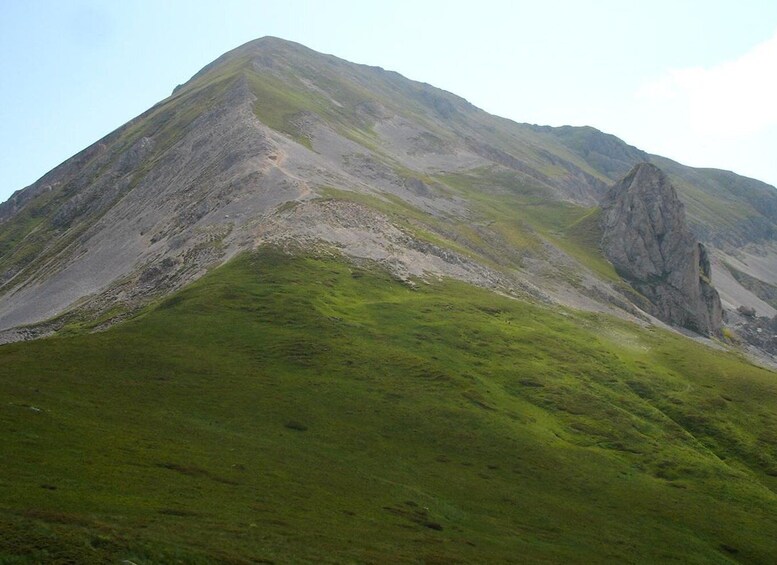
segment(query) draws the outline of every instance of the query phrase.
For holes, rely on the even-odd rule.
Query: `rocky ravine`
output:
[[[704,246],[695,240],[687,225],[684,208],[667,176],[657,167],[647,162],[636,166],[608,192],[602,202],[602,250],[618,271],[631,285],[651,302],[646,308],[654,315],[667,323],[709,335],[719,335],[722,325],[722,313],[721,302],[717,292],[711,284],[711,269],[708,254]]]

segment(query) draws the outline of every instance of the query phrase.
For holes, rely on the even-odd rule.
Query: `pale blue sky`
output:
[[[702,1],[486,1],[475,2],[391,1],[190,1],[0,0],[0,201],[168,95],[174,88],[222,53],[252,39],[267,35],[282,37],[355,62],[378,65],[459,94],[487,111],[522,122],[556,125],[593,125],[641,148],[691,165],[724,167],[777,185],[777,0]]]

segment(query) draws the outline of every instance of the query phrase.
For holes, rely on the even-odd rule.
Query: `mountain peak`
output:
[[[646,175],[653,176],[659,178],[666,178],[666,174],[657,166],[649,162],[642,162],[636,164],[633,168],[629,176],[633,174],[634,176],[641,175]]]
[[[265,36],[249,41],[223,55],[228,56],[232,54],[250,52],[256,54],[265,54],[287,52],[293,52],[304,53],[310,56],[322,56],[322,54],[309,48],[302,44],[289,40],[273,36]]]
[[[243,59],[242,63],[246,64],[254,58],[258,56],[272,57],[293,49],[308,49],[300,44],[273,36],[265,36],[247,42],[221,55],[206,65],[197,72],[186,82],[176,86],[172,93],[174,95],[197,83],[203,78],[232,64],[237,60]]]
[[[677,197],[677,193],[667,176],[660,168],[649,162],[642,162],[635,165],[627,175],[616,186],[616,191],[613,192],[612,196],[617,196],[619,191],[627,190],[634,191],[651,192],[658,196],[668,199],[670,207],[683,206]]]

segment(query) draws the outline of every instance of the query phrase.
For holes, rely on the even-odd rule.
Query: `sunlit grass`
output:
[[[294,256],[265,251],[240,257],[135,319],[103,333],[49,339],[0,347],[0,423],[3,464],[0,475],[0,561],[157,562],[181,559],[187,562],[270,560],[278,562],[411,561],[604,561],[765,562],[776,553],[777,391],[774,374],[669,333],[642,330],[606,317],[550,310],[451,281],[407,285],[369,264],[354,265],[332,256]]]

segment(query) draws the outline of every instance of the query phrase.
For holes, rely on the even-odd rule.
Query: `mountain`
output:
[[[607,189],[639,162],[652,161],[668,173],[687,209],[691,228],[713,255],[713,279],[729,312],[744,304],[769,317],[777,313],[742,277],[752,277],[769,288],[777,282],[772,233],[777,217],[777,197],[772,187],[722,171],[692,169],[640,151],[591,128],[549,128],[519,124],[487,114],[457,96],[379,68],[357,65],[273,37],[250,42],[214,61],[159,104],[58,167],[0,207],[0,330],[36,324],[76,309],[75,318],[120,318],[158,295],[180,288],[212,267],[261,242],[303,243],[315,240],[337,245],[348,255],[385,261],[401,276],[429,273],[452,276],[492,288],[583,308],[623,313],[631,301],[618,287],[618,277],[598,251],[589,215]],[[5,332],[12,341],[31,332]]]
[[[491,116],[458,96],[383,69],[353,64],[277,38],[262,38],[222,55],[157,105],[59,166],[0,206],[0,455],[0,562],[232,562],[607,562],[768,563],[777,552],[776,373],[749,363],[743,352],[768,363],[777,296],[776,189],[726,171],[691,168],[640,150],[593,128],[535,126]],[[623,267],[611,246],[639,232],[656,273],[640,282]],[[689,291],[662,310],[663,275]],[[699,299],[689,310],[707,317],[676,317],[677,308],[689,295]],[[652,202],[657,213],[632,214],[630,208]],[[717,291],[723,312],[708,307]]]

